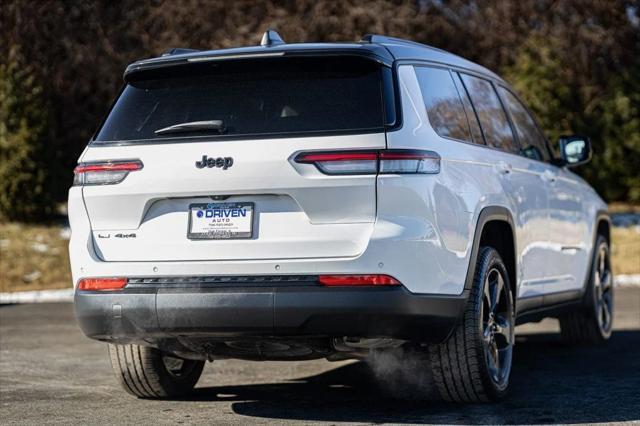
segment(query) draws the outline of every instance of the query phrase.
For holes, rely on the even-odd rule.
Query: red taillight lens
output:
[[[119,290],[125,287],[127,283],[127,278],[85,278],[80,280],[77,286],[78,290],[103,291],[115,290]]]
[[[440,156],[435,152],[423,150],[411,150],[398,149],[394,150],[360,151],[312,152],[298,154],[295,158],[295,163],[313,164],[323,173],[331,175],[376,174],[434,174],[440,172]]]
[[[327,161],[327,162],[346,161],[356,161],[377,160],[378,153],[375,151],[368,152],[350,151],[343,152],[335,152],[301,153],[296,158],[296,162],[303,163],[311,163]]]
[[[130,172],[140,170],[144,167],[140,160],[132,160],[130,161],[111,161],[103,162],[81,163],[74,170],[74,185],[95,185],[116,184],[122,182]]]
[[[398,280],[388,275],[376,274],[369,274],[365,275],[320,275],[318,279],[319,283],[326,286],[397,286],[401,284]]]

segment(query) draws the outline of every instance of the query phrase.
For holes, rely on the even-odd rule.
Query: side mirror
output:
[[[591,143],[588,137],[576,135],[564,136],[560,137],[559,142],[560,151],[564,165],[568,167],[573,167],[587,163],[591,159],[592,153]]]

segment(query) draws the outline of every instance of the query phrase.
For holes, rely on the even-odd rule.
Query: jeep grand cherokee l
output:
[[[423,352],[443,399],[462,402],[491,401],[506,395],[512,362],[515,324],[550,316],[559,317],[563,337],[570,342],[602,342],[611,335],[613,292],[609,251],[610,227],[604,201],[570,169],[590,159],[590,140],[579,136],[562,137],[556,154],[530,112],[506,82],[485,68],[444,51],[408,41],[373,35],[357,43],[285,44],[274,31],[266,33],[260,46],[210,51],[172,50],[160,57],[136,62],[126,68],[123,88],[108,115],[80,157],[69,197],[69,215],[73,231],[70,243],[77,320],[86,336],[108,343],[113,367],[125,390],[142,398],[178,397],[192,390],[207,359],[283,360],[363,358],[371,352],[406,346]]]

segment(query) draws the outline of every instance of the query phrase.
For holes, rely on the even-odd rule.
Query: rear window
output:
[[[384,127],[384,116],[381,65],[362,57],[340,57],[286,58],[212,62],[169,67],[133,74],[96,136],[94,143],[199,136],[225,137],[230,136],[283,136],[301,133],[380,132]],[[214,120],[223,122],[224,130],[190,130],[158,135],[155,131],[180,124]]]

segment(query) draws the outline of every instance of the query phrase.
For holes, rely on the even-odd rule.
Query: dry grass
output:
[[[613,228],[613,233],[612,238],[613,242],[612,251],[612,258],[614,274],[640,274],[640,227],[631,227],[629,228]]]
[[[60,235],[62,228],[58,226],[27,225],[15,223],[0,223],[0,292],[69,288],[72,283],[69,266],[68,241]]]
[[[610,213],[640,213],[640,204],[635,204],[619,202],[615,202],[608,205],[608,209]]]
[[[26,225],[14,223],[0,223],[0,292],[70,288],[71,282],[67,245],[69,241],[61,236],[62,227],[52,226]],[[640,230],[637,226],[630,228],[613,228],[613,266],[616,274],[640,274]]]

